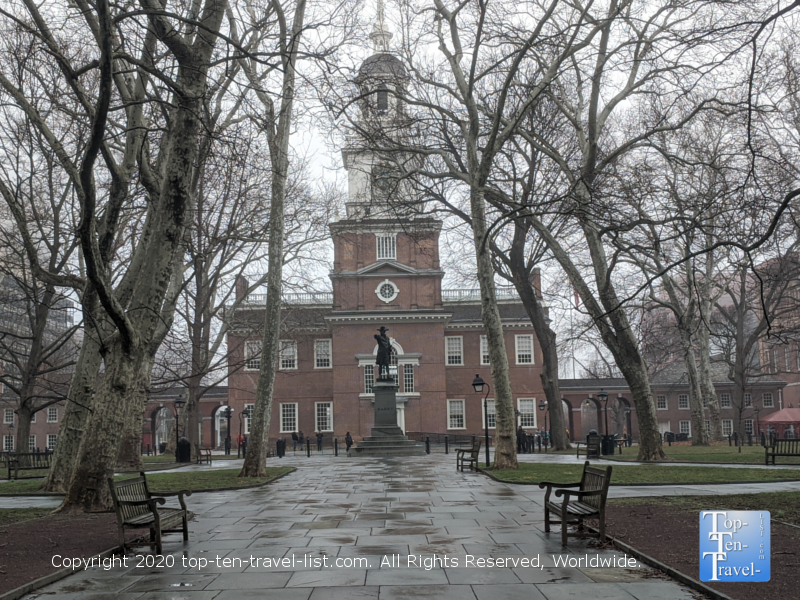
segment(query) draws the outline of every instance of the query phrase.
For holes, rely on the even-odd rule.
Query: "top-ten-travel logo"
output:
[[[770,513],[766,511],[701,511],[700,516],[700,581],[742,581],[759,582],[770,581]]]

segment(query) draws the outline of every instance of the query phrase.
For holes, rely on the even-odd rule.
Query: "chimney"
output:
[[[249,285],[249,281],[244,277],[239,274],[236,278],[235,287],[235,298],[238,300],[242,298],[246,295]]]

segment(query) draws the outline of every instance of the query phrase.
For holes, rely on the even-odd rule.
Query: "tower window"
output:
[[[377,245],[377,260],[386,260],[396,260],[396,240],[395,235],[390,234],[388,235],[376,235]]]
[[[388,88],[382,87],[377,90],[377,109],[378,113],[386,113],[388,110]]]

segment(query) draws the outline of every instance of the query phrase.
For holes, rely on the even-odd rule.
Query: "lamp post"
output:
[[[486,460],[486,466],[488,469],[490,460],[489,451],[488,418],[488,395],[490,390],[489,385],[481,378],[479,374],[476,374],[475,378],[472,383],[472,385],[476,393],[481,393],[485,385],[487,389],[484,399],[484,418],[485,440],[485,444],[486,448],[485,452]]]
[[[626,416],[627,436],[626,444],[628,447],[632,446],[632,419],[631,421],[632,408],[627,405],[624,411]]]
[[[177,461],[179,457],[178,451],[179,431],[179,416],[180,410],[186,405],[186,401],[180,393],[173,403],[175,408],[175,418],[176,422],[175,425],[176,445],[175,452]]]
[[[761,443],[761,436],[760,423],[759,418],[760,408],[756,407],[753,409],[756,417],[757,425],[757,431],[756,433],[759,443]]]
[[[230,456],[231,450],[231,421],[232,415],[234,411],[229,405],[224,410],[222,414],[223,418],[227,419],[227,431],[225,443],[225,454]]]
[[[548,417],[549,407],[547,403],[543,400],[539,403],[538,407],[540,411],[544,411],[544,419],[545,423],[544,424],[545,438],[544,442],[545,448],[546,453],[547,451],[549,434],[547,418]]]
[[[250,417],[250,407],[246,407],[239,415],[240,424],[239,433],[239,438],[242,439],[243,429],[243,423],[244,419]],[[237,452],[237,458],[240,458],[241,456],[242,447],[241,444],[236,444],[238,445]]]
[[[597,395],[599,400],[604,403],[605,423],[605,428],[604,433],[609,436],[608,424],[607,411],[608,393],[601,388]]]

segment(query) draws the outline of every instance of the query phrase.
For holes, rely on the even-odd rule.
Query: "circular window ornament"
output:
[[[378,284],[375,292],[379,299],[385,303],[391,302],[399,295],[399,288],[391,281],[387,279]]]

